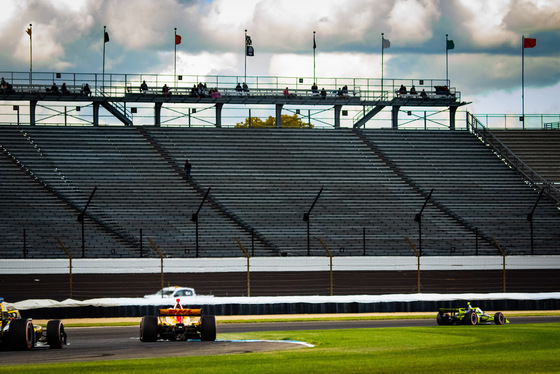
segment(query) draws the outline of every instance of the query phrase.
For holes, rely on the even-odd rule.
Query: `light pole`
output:
[[[414,221],[418,222],[419,228],[419,255],[422,256],[422,223],[421,225],[423,211],[427,204],[433,192],[433,188],[429,194],[424,203],[419,213],[417,213],[414,219]]]
[[[94,187],[94,188],[84,208],[80,214],[79,214],[77,219],[81,224],[81,230],[82,250],[82,258],[86,257],[85,256],[85,236],[84,232],[85,230],[84,223],[84,219],[85,213],[96,191],[97,187]]]
[[[198,209],[197,212],[192,214],[191,221],[195,222],[196,227],[195,231],[196,245],[196,256],[198,259],[199,255],[199,228],[198,217],[201,209],[210,191],[211,187],[209,187],[203,199],[200,204]]]
[[[314,201],[306,214],[305,212],[302,220],[307,223],[307,255],[310,256],[310,214],[320,195],[323,189],[323,187],[322,186]]]

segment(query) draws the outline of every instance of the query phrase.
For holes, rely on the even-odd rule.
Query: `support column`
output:
[[[455,130],[455,126],[456,112],[458,107],[456,106],[450,106],[449,108],[450,118],[450,122],[449,129],[451,130]]]
[[[35,100],[31,100],[30,103],[30,125],[35,125],[36,123],[36,109],[37,101]]]
[[[221,128],[222,116],[222,109],[224,104],[222,103],[216,103],[216,126],[217,128]]]
[[[396,130],[397,128],[398,130],[398,115],[400,108],[400,106],[396,105],[394,106],[392,106],[392,128]]]
[[[162,102],[156,102],[154,108],[154,125],[156,126],[160,126],[161,124],[161,114]]]
[[[283,104],[276,104],[276,128],[281,128],[281,114],[283,106]]]
[[[334,128],[336,129],[340,129],[340,118],[342,105],[335,105],[334,108],[335,113],[334,124]]]
[[[101,103],[93,101],[93,124],[94,126],[98,126],[99,124],[99,110],[100,104]]]

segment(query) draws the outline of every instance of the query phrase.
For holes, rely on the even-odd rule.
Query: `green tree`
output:
[[[272,128],[276,127],[276,117],[270,116],[264,121],[258,117],[251,117],[251,122],[249,126],[249,118],[247,118],[242,122],[237,123],[235,127],[240,128]],[[313,128],[312,124],[303,122],[301,118],[300,118],[295,114],[291,116],[289,115],[281,115],[281,128]]]

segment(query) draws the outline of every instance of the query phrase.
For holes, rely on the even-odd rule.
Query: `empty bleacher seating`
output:
[[[495,238],[509,254],[529,254],[529,227],[526,217],[538,194],[470,133],[461,131],[265,129],[153,127],[94,127],[0,126],[2,157],[1,212],[4,219],[0,224],[1,258],[21,257],[25,246],[29,257],[66,257],[54,237],[59,237],[76,258],[81,256],[81,226],[77,219],[93,190],[97,188],[86,214],[85,239],[86,257],[122,257],[157,256],[146,241],[149,236],[168,257],[192,257],[196,255],[196,226],[191,220],[209,187],[210,194],[199,215],[199,256],[204,257],[244,256],[234,238],[238,238],[250,250],[253,229],[255,256],[307,255],[307,226],[303,218],[321,189],[321,194],[310,215],[310,254],[324,257],[325,253],[317,238],[321,238],[334,255],[364,255],[364,233],[366,255],[413,255],[405,236],[418,245],[418,223],[413,220],[423,205],[428,192],[435,189],[422,217],[422,249],[424,255],[465,255],[498,253],[489,238]],[[535,214],[535,246],[538,254],[558,253],[560,213],[551,202],[543,198]],[[193,165],[191,180],[186,180],[182,168],[187,158]]]

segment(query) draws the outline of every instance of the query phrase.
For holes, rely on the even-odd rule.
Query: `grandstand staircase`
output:
[[[265,248],[274,252],[280,254],[279,248],[272,242],[237,215],[229,210],[222,204],[210,193],[209,193],[207,197],[209,203],[218,210],[222,214],[224,218],[228,220],[244,231],[247,235],[251,235],[259,241]],[[192,188],[198,193],[201,198],[206,194],[206,190],[196,182],[194,178],[187,179],[184,170],[171,156],[144,127],[135,127],[146,140],[161,156],[177,174],[179,176]]]
[[[360,127],[364,126],[367,121],[368,121],[385,108],[385,105],[378,105],[374,107],[367,113],[361,118],[355,122],[353,126],[355,129],[359,129]]]
[[[423,189],[416,183],[402,170],[366,136],[363,133],[359,128],[354,128],[353,131],[360,140],[362,140],[371,151],[378,157],[397,175],[408,185],[426,200],[429,196],[429,192]],[[470,232],[484,240],[488,245],[493,246],[495,245],[491,237],[480,230],[447,207],[436,199],[430,196],[430,203],[440,211],[455,221]]]
[[[118,119],[126,126],[132,126],[133,124],[132,120],[127,115],[125,106],[120,103],[115,103],[113,104],[107,101],[98,101],[99,104]]]

